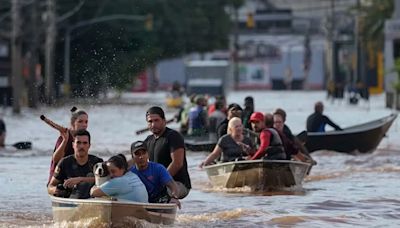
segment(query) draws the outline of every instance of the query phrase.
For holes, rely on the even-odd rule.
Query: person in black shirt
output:
[[[5,145],[6,130],[6,126],[4,120],[2,119],[0,119],[0,147],[4,147]]]
[[[88,153],[90,146],[90,135],[88,131],[84,130],[78,130],[74,135],[73,145],[74,153],[62,159],[57,165],[53,177],[52,177],[48,186],[48,193],[52,195],[63,197],[78,198],[82,199],[90,197],[90,188],[94,185],[95,179],[93,172],[93,166],[97,163],[102,162],[104,160],[93,155],[89,155]],[[65,194],[67,191],[72,195]]]
[[[170,174],[178,185],[179,193],[177,195],[179,199],[185,198],[188,194],[191,188],[191,183],[187,167],[187,164],[184,140],[180,133],[170,128],[166,127],[166,121],[164,112],[159,106],[154,106],[147,110],[146,115],[146,119],[149,129],[153,134],[148,136],[144,141],[148,150],[150,162],[151,161],[159,163],[165,166]]]
[[[236,117],[241,118],[242,116],[243,109],[238,104],[234,103],[233,103],[229,105],[228,108],[227,118],[223,121],[220,124],[217,128],[217,137],[218,139],[222,137],[223,135],[227,134],[228,124],[229,120],[234,117]]]
[[[315,107],[314,106],[315,112],[308,117],[306,126],[308,132],[325,132],[325,125],[327,124],[331,126],[336,130],[343,130],[339,126],[332,122],[327,116],[323,115],[323,103],[321,102],[316,102]]]
[[[242,119],[244,127],[250,130],[252,130],[251,122],[250,121],[250,117],[251,115],[254,111],[254,101],[253,97],[249,96],[246,96],[244,100],[244,108],[242,116]]]

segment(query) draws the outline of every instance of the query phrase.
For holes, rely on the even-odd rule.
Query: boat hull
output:
[[[53,220],[56,222],[61,222],[65,221],[69,222],[74,221],[79,221],[85,219],[95,218],[97,221],[108,224],[117,224],[127,219],[142,219],[152,223],[173,224],[176,216],[176,204],[159,204],[139,203],[127,201],[114,201],[100,198],[92,199],[73,199],[50,196],[52,201]]]
[[[302,187],[302,182],[307,173],[310,168],[310,164],[296,161],[280,160],[251,160],[249,161],[239,161],[222,163],[205,167],[209,180],[214,187],[235,188],[248,186],[254,191],[277,190],[295,186]]]
[[[382,139],[385,135],[389,129],[395,119],[396,119],[397,115],[392,114],[392,115],[373,121],[363,124],[343,129],[343,131],[319,132],[312,133],[308,133],[307,138],[305,145],[309,152],[312,152],[320,150],[329,150],[346,153],[366,153],[373,152],[378,146]]]

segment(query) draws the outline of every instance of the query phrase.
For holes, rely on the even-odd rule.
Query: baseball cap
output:
[[[264,115],[260,112],[254,112],[250,117],[250,122],[255,121],[264,121]]]
[[[133,142],[131,145],[131,152],[133,155],[136,151],[140,150],[144,150],[147,151],[147,148],[143,141],[135,141],[137,142]]]

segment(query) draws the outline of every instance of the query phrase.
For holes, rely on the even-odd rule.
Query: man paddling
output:
[[[69,197],[69,194],[64,194],[67,192],[71,193],[70,198],[78,198],[82,199],[90,197],[90,188],[94,185],[95,179],[93,172],[93,167],[96,163],[103,162],[103,159],[88,154],[90,146],[90,133],[85,130],[79,130],[74,133],[74,137],[73,144],[74,154],[63,158],[57,165],[53,177],[52,177],[48,186],[48,192],[49,194],[61,197]]]
[[[157,106],[153,106],[146,111],[146,120],[148,124],[148,127],[153,134],[147,137],[144,142],[148,151],[150,161],[156,162],[164,165],[178,186],[178,190],[177,197],[180,199],[185,198],[188,194],[191,188],[191,183],[187,167],[187,164],[184,140],[181,134],[174,130],[166,127],[166,121],[163,109]]]

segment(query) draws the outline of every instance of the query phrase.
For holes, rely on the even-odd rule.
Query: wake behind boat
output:
[[[52,202],[53,220],[56,222],[61,222],[65,221],[70,222],[93,218],[97,219],[100,222],[112,225],[118,224],[128,219],[142,219],[152,223],[173,224],[176,216],[177,204],[171,204],[142,203],[127,201],[115,201],[108,199],[101,198],[87,199],[73,199],[50,196]]]
[[[248,186],[254,191],[260,191],[277,190],[295,186],[300,187],[302,186],[302,182],[311,166],[307,163],[297,161],[281,160],[247,160],[243,161],[240,161],[221,163],[204,167],[211,183],[215,187],[231,188]]]
[[[354,153],[352,152],[366,153],[373,152],[378,146],[382,139],[385,135],[396,118],[398,114],[393,114],[376,120],[346,128],[341,131],[313,132],[307,134],[307,140],[305,144],[306,148],[311,152],[322,150],[329,150],[346,153]]]

